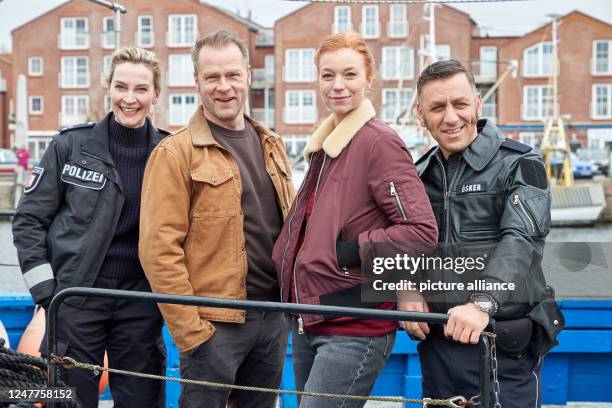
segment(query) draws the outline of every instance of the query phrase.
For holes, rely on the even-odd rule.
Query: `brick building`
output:
[[[13,79],[23,75],[27,81],[29,146],[33,157],[40,157],[51,137],[58,128],[79,122],[100,119],[109,110],[109,100],[100,84],[101,74],[108,67],[115,48],[114,20],[112,11],[86,0],[71,0],[13,30]],[[159,110],[153,115],[157,125],[171,130],[179,128],[187,123],[199,102],[194,86],[190,49],[198,36],[221,29],[231,30],[247,42],[256,68],[258,61],[264,63],[265,57],[258,54],[270,51],[272,41],[263,34],[264,28],[247,19],[197,0],[150,1],[124,0],[120,3],[129,11],[121,16],[120,46],[138,46],[154,51],[162,63],[163,77]],[[264,105],[264,98],[256,96],[251,106]]]
[[[12,56],[8,54],[0,55],[0,148],[7,148],[11,146],[10,127],[12,100],[12,92],[10,91],[12,88]]]
[[[430,26],[424,18],[428,13],[422,5],[412,4],[341,4],[311,3],[276,21],[275,27],[276,90],[276,131],[285,137],[289,152],[293,156],[298,156],[316,123],[329,114],[318,96],[316,88],[316,76],[313,58],[316,50],[326,36],[337,32],[356,31],[362,34],[373,54],[377,67],[377,72],[370,96],[381,119],[392,123],[411,100],[413,86],[426,59],[417,52],[426,44]],[[447,6],[438,6],[435,11],[436,17],[436,52],[440,58],[454,57],[466,61],[470,60],[470,38],[477,27],[467,14]]]

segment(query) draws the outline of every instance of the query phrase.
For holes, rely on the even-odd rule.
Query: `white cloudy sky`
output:
[[[468,13],[480,26],[489,28],[499,35],[507,35],[520,34],[530,31],[549,21],[547,15],[552,13],[565,14],[576,9],[596,17],[612,24],[612,2],[608,0],[530,0],[526,1],[512,1],[484,3],[458,4],[451,5]],[[67,0],[0,0],[0,48],[6,50],[10,50],[10,33],[12,29],[40,15]],[[244,16],[248,9],[252,9],[254,19],[264,25],[272,26],[275,20],[306,4],[302,1],[272,0],[208,0],[209,3],[235,11],[240,10]],[[120,4],[121,0],[114,0]]]

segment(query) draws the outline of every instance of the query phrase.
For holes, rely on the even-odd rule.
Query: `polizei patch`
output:
[[[97,190],[101,190],[104,186],[106,182],[106,176],[102,173],[86,169],[76,165],[68,163],[64,165],[61,176],[61,181],[81,187]]]
[[[487,190],[487,183],[485,182],[474,182],[472,183],[468,183],[458,186],[456,192],[458,194],[472,193],[479,192],[486,192]]]
[[[45,169],[40,167],[34,167],[31,172],[25,185],[24,191],[25,193],[29,193],[35,190],[43,176]]]

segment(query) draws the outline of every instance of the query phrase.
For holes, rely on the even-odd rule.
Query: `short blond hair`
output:
[[[109,71],[104,73],[102,77],[102,83],[103,87],[108,88],[110,87],[116,66],[122,63],[142,64],[148,67],[151,71],[153,75],[153,81],[154,89],[158,91],[161,90],[161,74],[160,61],[153,52],[137,47],[121,48],[113,53],[111,65]]]

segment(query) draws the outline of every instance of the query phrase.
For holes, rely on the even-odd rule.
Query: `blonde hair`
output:
[[[317,71],[319,71],[319,61],[322,54],[345,48],[348,48],[353,50],[360,54],[364,59],[366,79],[369,80],[373,79],[375,72],[375,62],[372,53],[366,44],[362,36],[354,32],[344,32],[327,36],[317,51],[314,60]]]
[[[149,68],[153,75],[153,84],[155,90],[161,90],[161,74],[160,61],[153,52],[137,47],[121,48],[113,53],[111,65],[109,71],[104,73],[102,80],[103,87],[108,88],[110,87],[116,66],[123,63],[143,64]]]

